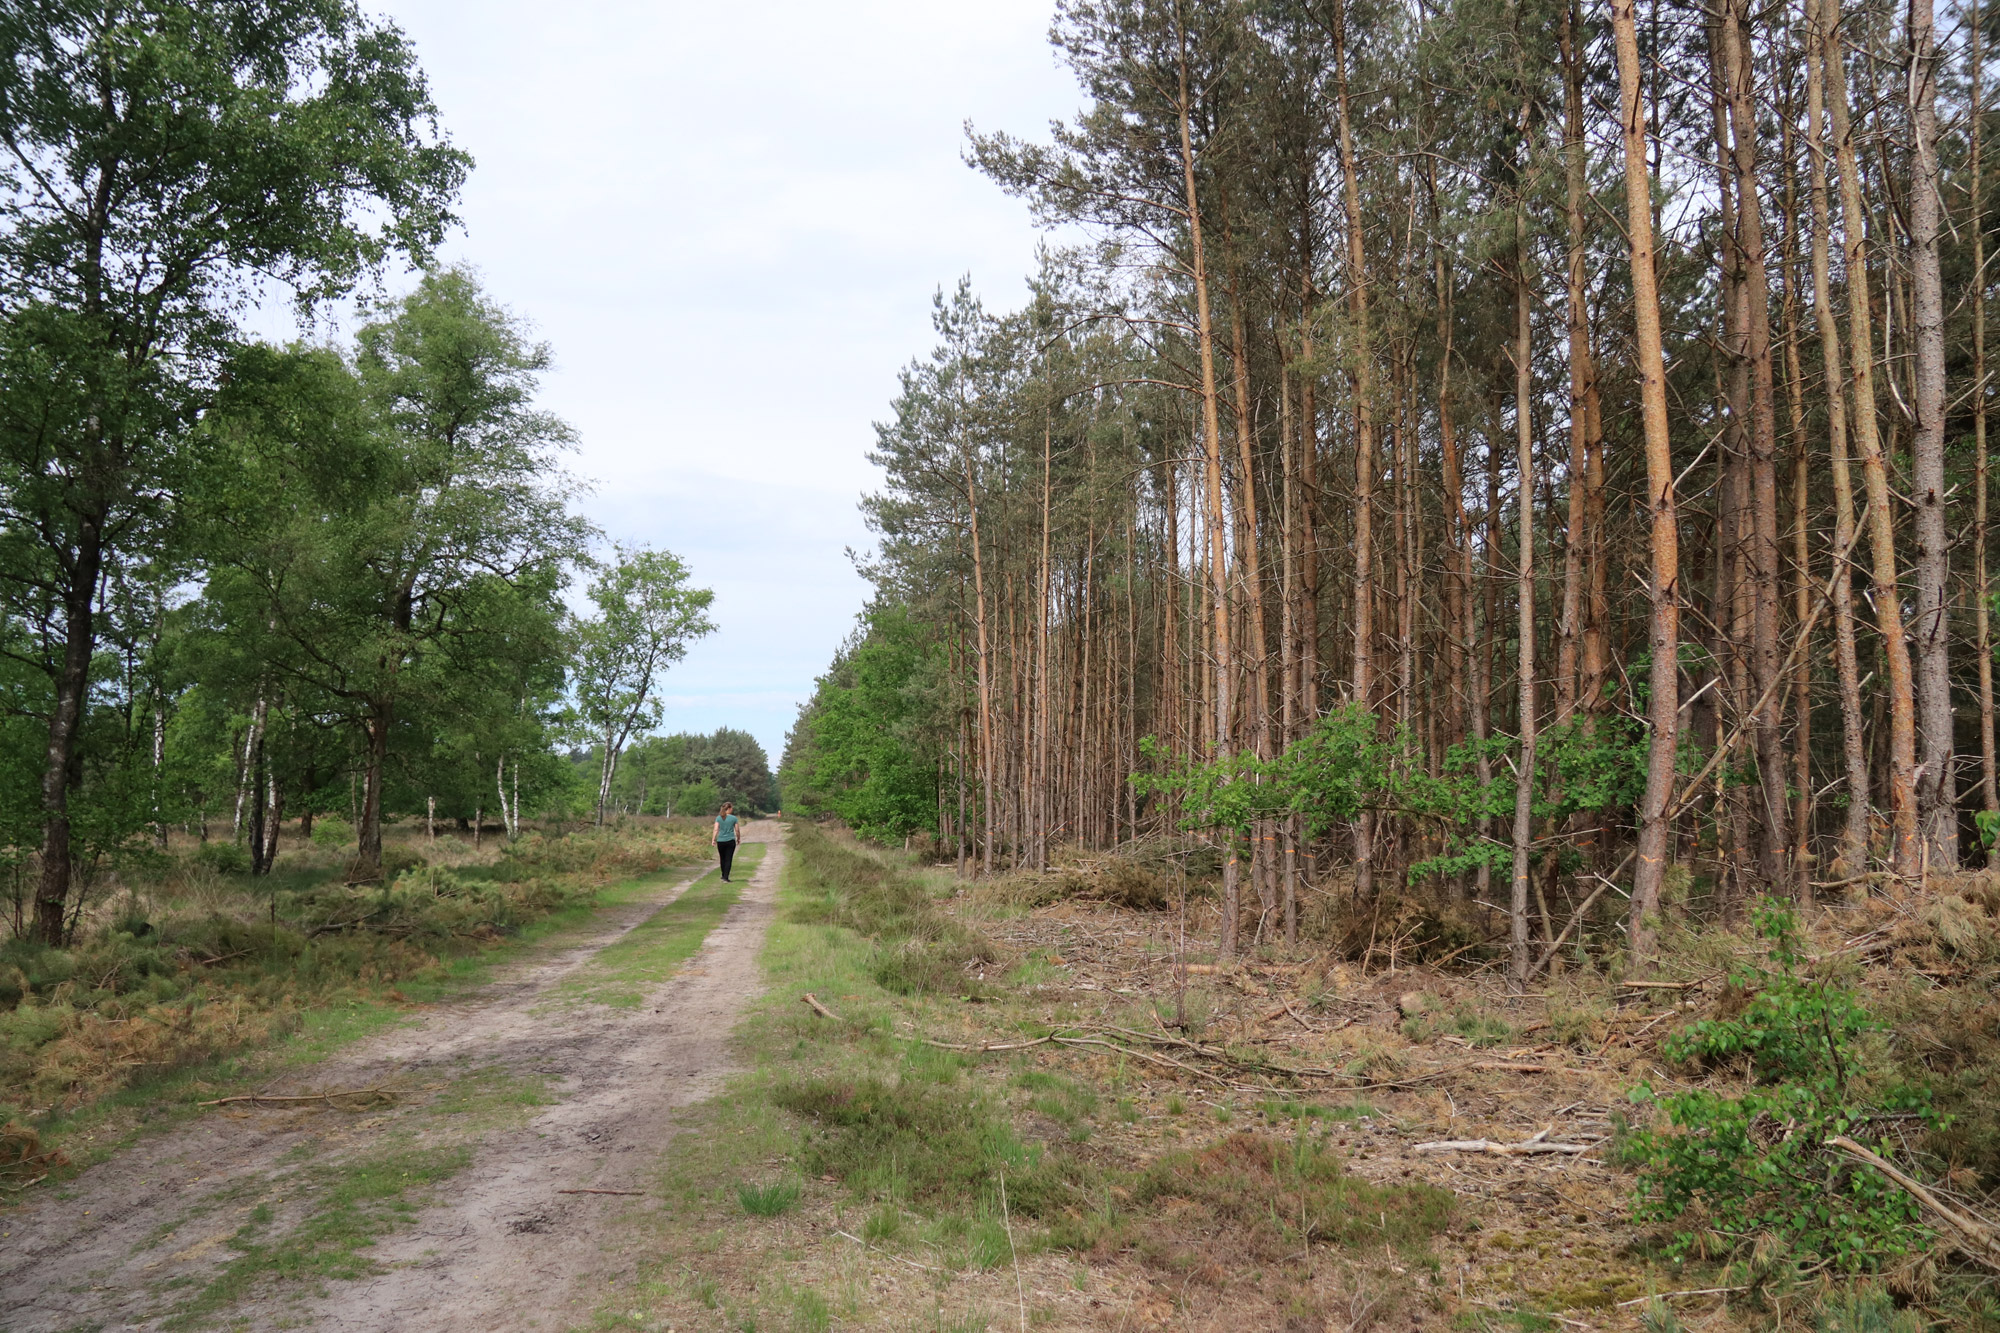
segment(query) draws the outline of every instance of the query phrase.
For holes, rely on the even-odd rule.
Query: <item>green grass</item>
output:
[[[1376,1186],[1347,1175],[1325,1131],[1368,1107],[1327,1107],[1276,1095],[1259,1109],[1283,1128],[1229,1135],[1219,1143],[1125,1169],[1079,1147],[1097,1124],[1138,1117],[1133,1090],[1116,1076],[1096,1081],[1033,1057],[983,1058],[910,1041],[915,1032],[961,1041],[998,1029],[1039,1033],[1033,1003],[1015,1009],[1012,988],[988,990],[993,1008],[967,1010],[964,962],[988,956],[991,947],[940,906],[954,882],[809,826],[794,825],[779,888],[780,909],[760,958],[769,988],[737,1029],[749,1070],[683,1119],[683,1134],[702,1148],[663,1162],[656,1239],[636,1285],[607,1300],[605,1311],[648,1310],[654,1323],[674,1323],[690,1304],[725,1312],[731,1326],[785,1329],[798,1324],[789,1293],[797,1251],[757,1250],[746,1278],[742,1182],[797,1171],[804,1187],[799,1203],[872,1246],[907,1255],[938,1275],[1003,1266],[1054,1247],[1089,1250],[1146,1244],[1166,1272],[1198,1268],[1220,1232],[1239,1271],[1293,1267],[1309,1244],[1419,1253],[1452,1212],[1451,1195],[1424,1187]],[[809,992],[841,1016],[831,1022],[800,1002]],[[1012,1237],[999,1205],[1003,1173]],[[924,1327],[957,1327],[942,1312]],[[1184,1114],[1188,1102],[1175,1096],[1167,1109]]]
[[[364,1156],[311,1168],[305,1185],[316,1193],[312,1213],[298,1226],[280,1236],[268,1236],[269,1211],[261,1209],[227,1243],[239,1253],[163,1326],[175,1330],[193,1328],[240,1299],[259,1279],[310,1282],[359,1278],[379,1270],[365,1250],[412,1219],[431,1189],[460,1170],[471,1160],[472,1148],[464,1144],[445,1147],[395,1146]]]
[[[699,951],[703,941],[740,897],[740,882],[722,882],[718,870],[711,870],[644,922],[599,953],[555,990],[557,1002],[598,1004],[616,1008],[638,1008],[652,988],[668,980],[682,963]],[[761,863],[765,844],[749,843],[739,853],[734,866],[745,877]]]
[[[264,1195],[226,1244],[236,1255],[177,1307],[166,1328],[195,1328],[224,1313],[260,1282],[314,1284],[365,1276],[380,1269],[366,1251],[381,1238],[403,1227],[430,1200],[435,1188],[469,1164],[481,1133],[523,1122],[535,1108],[550,1102],[546,1078],[485,1066],[460,1074],[427,1100],[398,1111],[377,1142],[359,1154],[327,1153],[324,1139],[302,1144],[287,1155],[278,1175],[240,1180],[200,1201],[147,1243],[156,1249],[195,1220],[225,1205]],[[305,1201],[303,1218],[287,1228],[277,1230],[269,1197]]]
[[[1518,1038],[1513,1026],[1500,1018],[1469,1006],[1461,1005],[1451,1014],[1419,1014],[1406,1019],[1401,1026],[1402,1035],[1414,1042],[1426,1042],[1441,1034],[1448,1034],[1463,1039],[1475,1048],[1485,1049],[1506,1044]]]
[[[791,1209],[799,1200],[801,1189],[797,1181],[781,1181],[763,1186],[740,1183],[737,1187],[738,1198],[745,1212],[753,1216],[769,1218],[778,1216]]]

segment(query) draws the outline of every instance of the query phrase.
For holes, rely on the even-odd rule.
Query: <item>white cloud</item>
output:
[[[1037,238],[1022,207],[962,165],[964,121],[1031,134],[1074,109],[1078,92],[1046,46],[1049,1],[785,0],[754,7],[679,3],[396,0],[385,7],[414,39],[449,132],[480,160],[461,210],[467,227],[446,254],[478,266],[494,295],[534,322],[558,355],[544,401],[580,429],[576,470],[600,482],[587,508],[614,537],[675,549],[716,592],[719,633],[696,647],[670,677],[670,729],[747,728],[776,756],[795,710],[849,628],[866,592],[842,552],[869,543],[854,501],[877,480],[864,458],[904,363],[931,350],[930,294],[969,271],[993,307],[1018,301]]]

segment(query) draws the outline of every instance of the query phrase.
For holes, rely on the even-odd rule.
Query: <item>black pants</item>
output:
[[[738,844],[735,839],[725,841],[720,841],[715,844],[719,856],[721,876],[725,881],[729,880],[734,855]]]

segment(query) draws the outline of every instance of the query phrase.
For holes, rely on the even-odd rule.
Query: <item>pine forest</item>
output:
[[[1663,895],[1733,919],[1765,893],[1805,902],[1982,863],[2000,819],[1995,777],[1986,338],[1990,12],[1808,1],[1801,5],[1146,3],[1065,3],[1051,37],[1088,100],[1044,139],[973,127],[968,162],[1024,202],[1052,237],[1020,309],[996,315],[963,283],[937,301],[935,351],[911,364],[878,439],[873,606],[795,730],[787,769],[795,796],[892,835],[934,833],[970,874],[1047,864],[1053,849],[1195,835],[1220,865],[1219,949],[1296,936],[1308,888],[1471,901],[1500,916],[1515,984],[1525,984],[1579,913],[1648,958]]]

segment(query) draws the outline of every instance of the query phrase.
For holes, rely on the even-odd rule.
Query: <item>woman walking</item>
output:
[[[719,857],[721,877],[724,882],[730,882],[733,857],[737,848],[739,819],[733,814],[733,803],[723,802],[714,825],[714,840]]]

